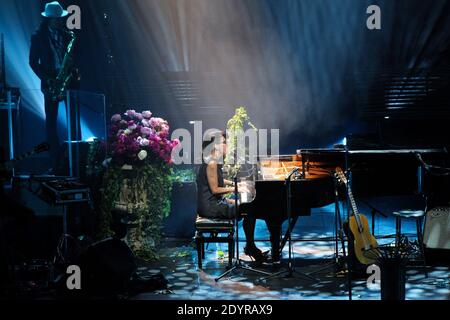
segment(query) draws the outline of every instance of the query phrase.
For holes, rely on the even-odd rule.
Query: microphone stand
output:
[[[340,271],[342,271],[348,268],[348,257],[346,248],[345,243],[345,237],[342,220],[340,207],[340,203],[338,187],[339,184],[335,175],[335,173],[333,179],[334,184],[335,206],[334,229],[335,234],[334,245],[334,261],[329,262],[324,266],[310,273],[310,275],[318,273],[331,268],[335,269],[334,273],[336,274]],[[340,239],[343,256],[340,258],[339,251],[339,241]]]
[[[292,230],[292,226],[291,222],[292,218],[292,211],[291,204],[292,200],[291,187],[291,178],[293,174],[297,172],[301,168],[295,168],[287,175],[285,179],[286,193],[286,198],[287,202],[286,205],[286,209],[288,217],[288,261],[286,270],[284,270],[274,273],[269,276],[262,279],[264,281],[272,278],[279,277],[292,278],[295,273],[310,280],[315,282],[319,282],[319,280],[305,273],[295,270],[293,262],[292,243],[292,235],[291,237]]]
[[[271,275],[270,273],[252,268],[244,264],[240,258],[239,251],[239,228],[238,224],[239,220],[239,210],[238,212],[239,199],[237,173],[234,177],[234,186],[235,204],[234,208],[235,212],[235,219],[234,223],[235,231],[235,249],[234,251],[236,255],[234,262],[232,267],[215,279],[216,282],[225,277],[231,274],[237,270],[243,270],[252,272],[263,275]]]

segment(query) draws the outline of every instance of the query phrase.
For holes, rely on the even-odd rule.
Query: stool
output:
[[[223,219],[218,219],[206,218],[197,216],[195,225],[196,227],[195,239],[198,257],[198,268],[202,270],[202,261],[205,257],[205,243],[228,243],[228,252],[229,260],[228,264],[231,268],[232,263],[234,248],[234,224],[233,220]],[[218,234],[226,234],[226,237],[219,237]]]
[[[425,211],[421,210],[402,210],[393,212],[393,214],[396,218],[396,235],[395,242],[397,247],[400,243],[401,233],[401,225],[402,219],[413,219],[416,221],[417,243],[418,241],[420,251],[422,256],[425,273],[426,277],[428,277],[427,269],[426,264],[424,247],[423,242],[423,234],[422,230],[423,220],[425,216]]]

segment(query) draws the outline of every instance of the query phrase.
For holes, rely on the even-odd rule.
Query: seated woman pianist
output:
[[[222,165],[227,152],[226,137],[224,132],[219,131],[211,134],[209,141],[204,141],[203,146],[203,160],[197,174],[197,204],[199,216],[207,218],[226,219],[235,219],[235,200],[225,198],[225,195],[234,193],[234,189],[233,182],[223,178]],[[246,238],[245,254],[249,256],[258,262],[262,262],[265,258],[261,250],[256,247],[254,240],[254,235],[256,220],[247,216],[239,217],[239,219],[243,218],[243,227]],[[238,188],[243,187],[238,184]]]

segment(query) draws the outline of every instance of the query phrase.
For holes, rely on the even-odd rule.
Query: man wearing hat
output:
[[[55,101],[49,91],[49,83],[56,78],[59,72],[70,41],[72,38],[71,33],[66,26],[66,17],[69,13],[56,1],[45,4],[45,10],[40,14],[44,17],[38,30],[32,35],[29,59],[29,63],[34,72],[41,80],[41,89],[44,95],[45,103],[46,125],[46,130],[47,140],[50,145],[51,167],[50,172],[53,173],[58,169],[62,159],[62,151],[58,137],[57,126],[58,109],[59,101]],[[79,81],[79,76],[76,68],[73,68],[74,75],[72,83],[70,83],[68,89],[75,89]]]

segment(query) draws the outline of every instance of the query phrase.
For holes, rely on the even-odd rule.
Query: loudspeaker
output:
[[[108,238],[90,246],[82,256],[80,264],[83,293],[89,296],[96,295],[115,297],[120,294],[137,294],[143,292],[166,289],[168,282],[162,274],[158,274],[144,277],[140,277],[136,273],[137,266],[134,254],[125,242],[117,238]]]
[[[108,238],[91,245],[81,258],[82,282],[82,287],[86,289],[89,293],[102,293],[114,295],[127,291],[133,274],[137,267],[135,262],[135,258],[133,253],[126,243],[119,239],[115,238]]]
[[[440,263],[448,263],[450,260],[450,207],[437,207],[427,212],[424,231],[424,242],[426,257],[429,262]]]

